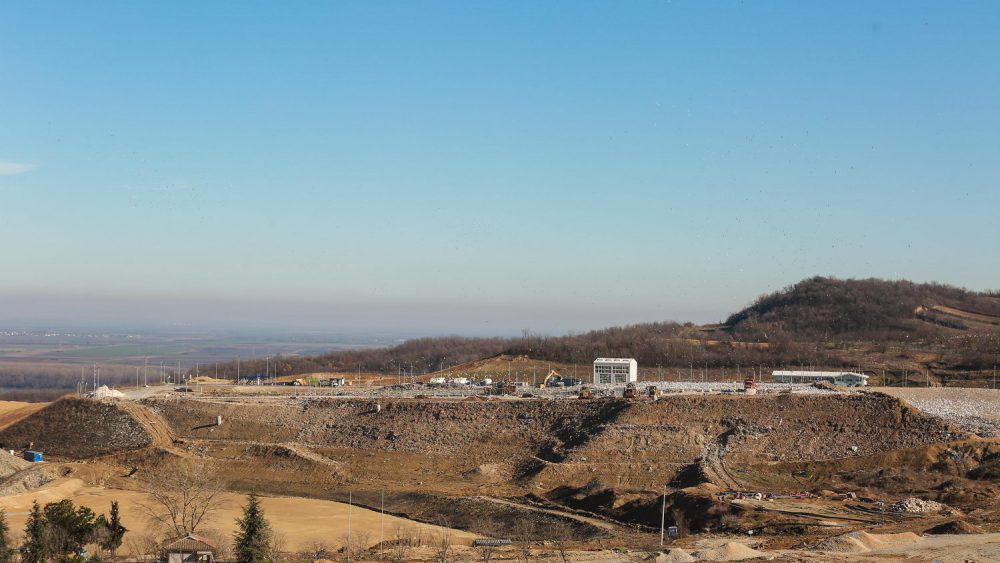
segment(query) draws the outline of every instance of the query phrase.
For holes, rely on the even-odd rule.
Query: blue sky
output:
[[[123,323],[267,324],[337,329],[366,327],[497,334],[525,328],[552,333],[646,320],[717,321],[759,295],[812,275],[903,278],[985,289],[1000,287],[996,243],[1000,238],[1000,2],[300,2],[292,4],[231,2],[6,3],[0,6],[0,308],[6,323],[96,319]]]

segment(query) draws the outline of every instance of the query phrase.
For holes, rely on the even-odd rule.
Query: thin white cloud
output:
[[[15,162],[0,161],[0,175],[14,175],[27,172],[35,168],[35,165]]]

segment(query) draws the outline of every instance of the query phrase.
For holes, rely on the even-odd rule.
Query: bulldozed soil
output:
[[[659,537],[660,522],[680,529],[679,547],[704,533],[755,534],[763,551],[817,546],[829,538],[858,530],[885,533],[921,532],[957,519],[984,532],[1000,532],[1000,442],[975,435],[885,393],[854,393],[734,395],[669,395],[657,400],[514,399],[493,397],[396,399],[260,397],[256,398],[154,397],[139,402],[63,399],[0,431],[0,443],[19,448],[31,443],[86,484],[133,490],[144,473],[174,458],[192,459],[213,471],[234,493],[255,490],[268,495],[352,502],[402,518],[459,529],[478,536],[521,538],[538,542],[571,541],[579,548],[640,547]],[[918,514],[892,512],[893,502],[914,497],[908,505],[943,503],[944,509]],[[124,477],[137,467],[137,477]]]

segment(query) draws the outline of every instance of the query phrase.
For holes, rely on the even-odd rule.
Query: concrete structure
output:
[[[609,384],[635,382],[637,381],[637,363],[635,359],[629,358],[597,358],[593,364],[593,384]]]
[[[774,383],[811,383],[819,381],[827,381],[836,385],[851,386],[866,386],[869,376],[861,373],[853,372],[811,371],[773,371],[772,375]]]
[[[166,563],[214,563],[214,551],[216,547],[210,540],[193,534],[188,534],[186,536],[169,540],[161,547],[166,556]]]

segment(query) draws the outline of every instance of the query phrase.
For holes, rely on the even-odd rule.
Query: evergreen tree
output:
[[[12,538],[10,536],[10,531],[5,510],[0,509],[0,563],[10,563],[13,558],[14,550],[11,545]]]
[[[123,537],[127,530],[121,523],[119,512],[119,506],[117,501],[112,501],[110,513],[110,517],[106,517],[102,514],[97,517],[96,526],[101,532],[97,535],[97,540],[101,548],[110,552],[113,557],[117,550],[122,545]]]
[[[85,545],[93,540],[95,530],[97,526],[96,516],[90,508],[83,506],[75,507],[70,499],[46,504],[42,510],[48,530],[47,544],[54,553],[61,556],[81,552]]]
[[[25,528],[25,542],[21,549],[22,553],[22,561],[25,563],[42,563],[46,561],[48,555],[47,542],[47,524],[43,513],[37,501],[35,501],[32,506]]]
[[[127,530],[121,523],[119,511],[119,506],[117,501],[111,502],[110,518],[107,527],[110,533],[107,545],[101,546],[110,551],[114,554],[121,545],[123,541],[123,537]]]
[[[239,563],[260,563],[268,560],[272,537],[272,530],[261,509],[258,497],[254,491],[248,495],[247,505],[243,507],[243,516],[237,519],[238,530],[234,539],[234,558]]]

